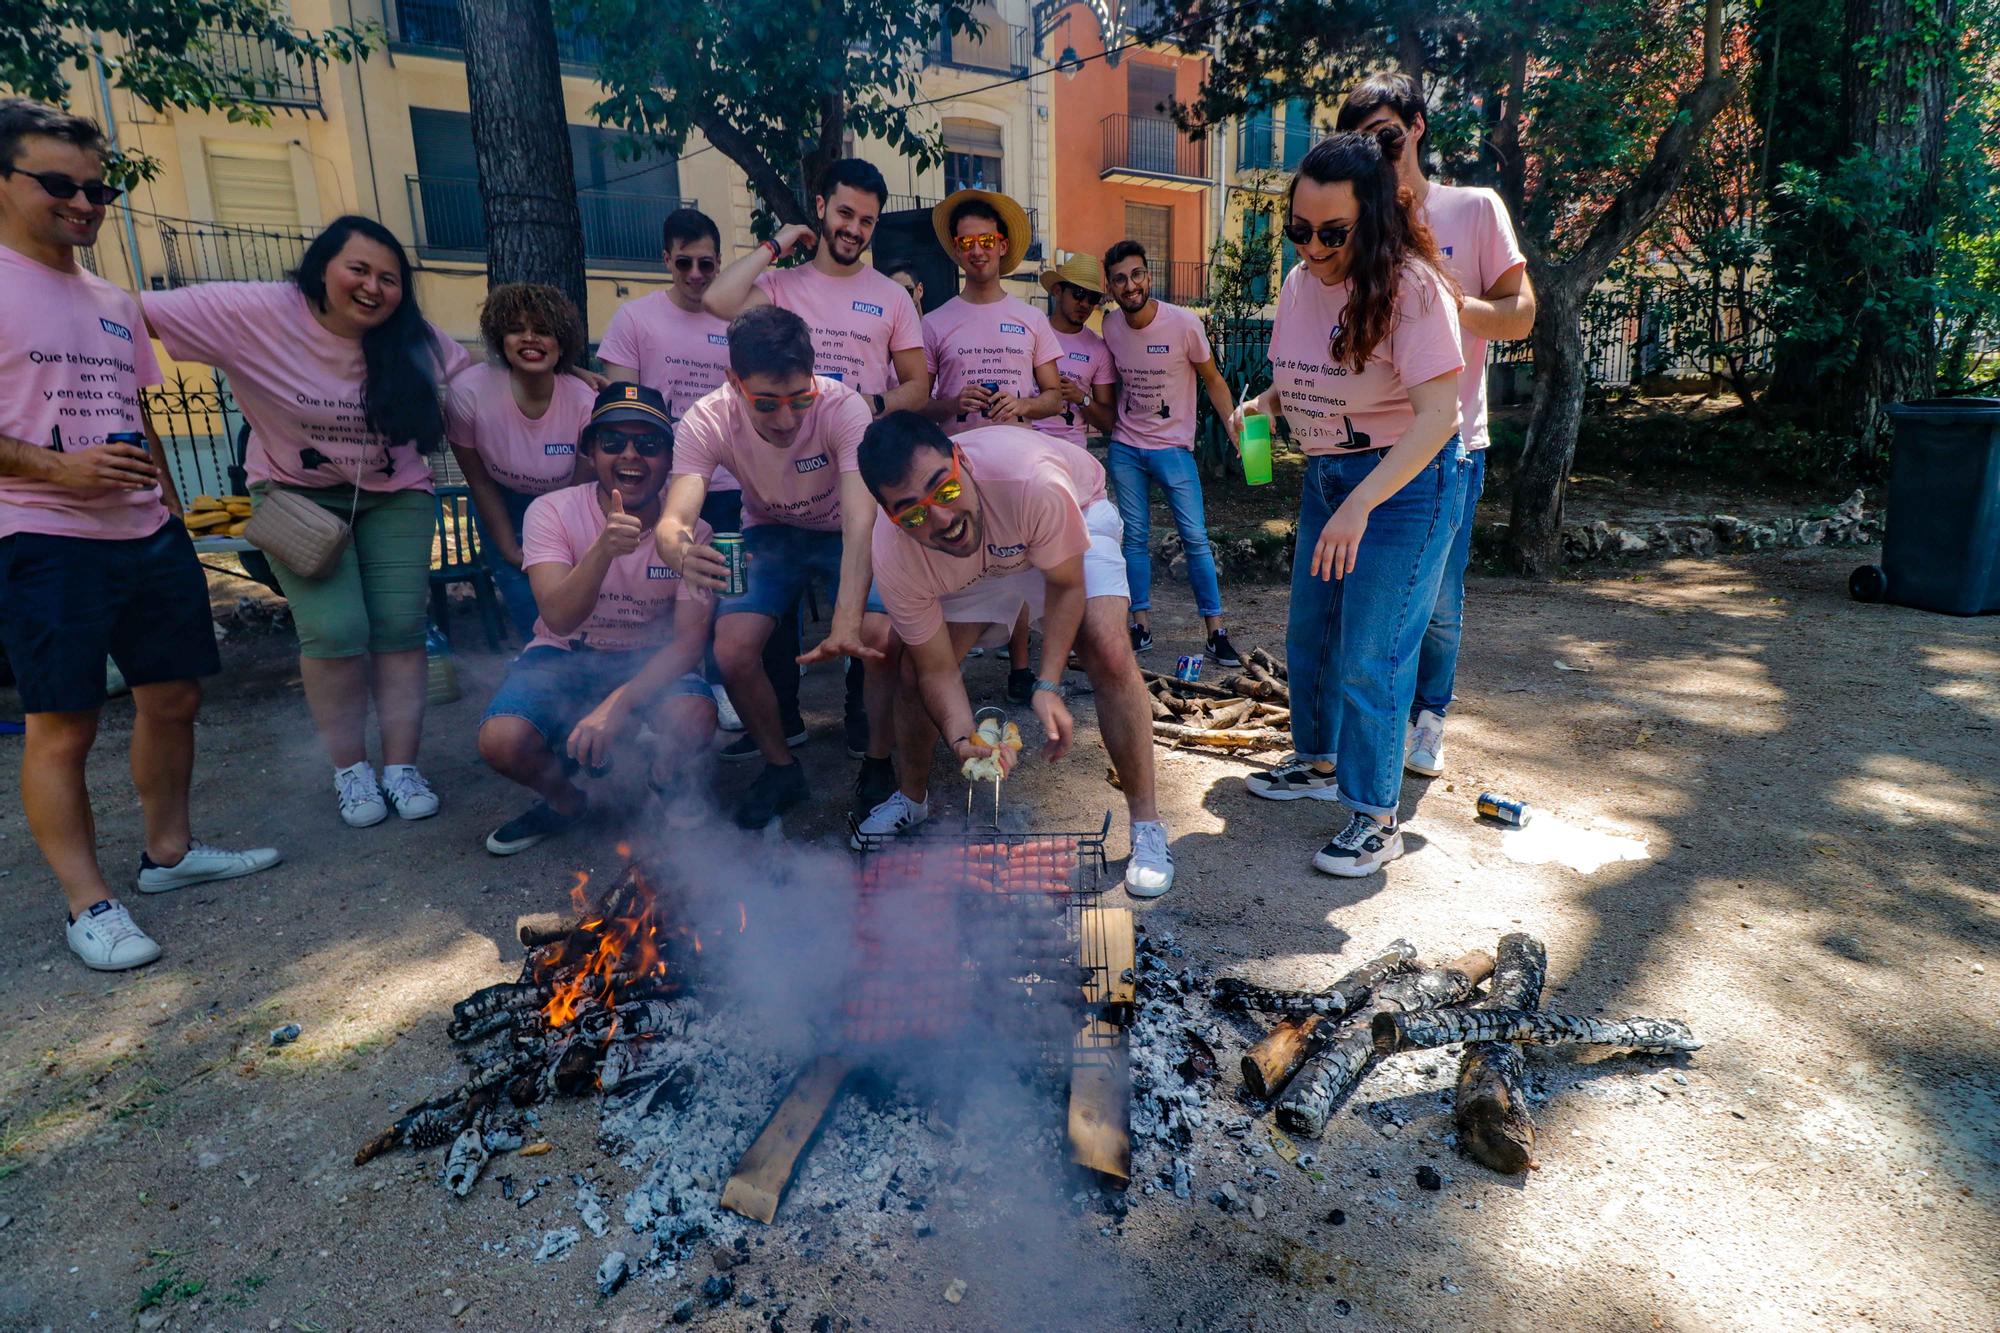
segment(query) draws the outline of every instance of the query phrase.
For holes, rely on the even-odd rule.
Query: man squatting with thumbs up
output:
[[[702,669],[715,605],[711,594],[689,586],[658,554],[652,535],[675,456],[666,405],[657,389],[615,382],[601,391],[578,442],[593,480],[536,497],[525,513],[521,559],[539,611],[533,640],[510,666],[479,727],[479,753],[494,770],[537,793],[535,804],[488,835],[487,846],[494,854],[511,855],[569,828],[587,814],[588,798],[570,777],[579,766],[599,773],[611,767],[614,747],[629,745],[644,721],[659,741],[646,773],[668,825],[686,827],[701,820],[696,773],[687,771],[706,750],[716,724],[716,707]],[[710,530],[696,520],[692,538],[705,544]]]

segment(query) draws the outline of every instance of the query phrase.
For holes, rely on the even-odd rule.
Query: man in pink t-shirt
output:
[[[1410,141],[1398,164],[1399,183],[1411,191],[1464,298],[1459,314],[1464,372],[1460,377],[1461,437],[1472,458],[1456,535],[1421,649],[1415,695],[1405,743],[1405,768],[1424,777],[1442,774],[1444,720],[1453,695],[1462,630],[1465,577],[1477,507],[1485,480],[1485,450],[1488,445],[1486,355],[1489,340],[1511,341],[1529,337],[1535,320],[1535,297],[1505,204],[1491,189],[1434,185],[1423,175],[1421,145],[1427,130],[1426,103],[1415,81],[1400,72],[1378,72],[1351,89],[1337,115],[1337,129],[1371,132],[1391,123],[1404,130]]]
[[[1032,423],[1040,430],[1081,448],[1087,444],[1086,428],[1099,435],[1109,435],[1116,425],[1115,372],[1106,342],[1086,324],[1104,301],[1102,267],[1095,256],[1077,254],[1039,276],[1040,285],[1049,293],[1049,320],[1062,354],[1058,362],[1063,398],[1063,411]]]
[[[748,829],[766,825],[810,794],[805,777],[790,749],[805,736],[787,733],[760,658],[778,620],[792,612],[809,585],[835,584],[831,626],[824,642],[798,659],[803,665],[846,656],[879,663],[879,640],[887,637],[886,621],[871,632],[863,623],[869,583],[868,533],[873,509],[857,473],[856,451],[870,416],[864,400],[844,384],[813,373],[813,347],[803,319],[779,307],[762,306],[731,322],[729,383],[698,401],[681,421],[675,440],[674,477],[656,533],[661,556],[696,586],[726,593],[731,569],[717,546],[696,537],[697,520],[713,473],[726,466],[741,484],[744,518],[740,552],[748,559],[745,589],[720,601],[715,632],[715,656],[732,698],[766,765],[735,810],[737,822]],[[891,709],[869,708],[863,776],[876,786],[890,785]]]
[[[106,659],[117,665],[133,695],[132,766],[146,827],[136,887],[150,893],[254,873],[278,862],[276,850],[224,851],[192,839],[188,809],[201,678],[220,670],[205,578],[196,560],[163,452],[147,421],[141,391],[161,379],[137,300],[77,265],[76,249],[93,246],[118,189],[105,183],[104,142],[95,123],[22,98],[0,98],[0,306],[8,315],[0,324],[0,637],[26,712],[20,783],[25,822],[67,900],[67,946],[91,969],[116,972],[153,962],[161,951],[114,895],[101,869],[85,768],[107,692]]]
[[[1230,422],[1234,408],[1231,392],[1216,366],[1201,321],[1189,311],[1153,298],[1151,272],[1143,246],[1129,238],[1110,247],[1103,264],[1118,311],[1106,314],[1101,329],[1119,378],[1117,417],[1106,460],[1125,530],[1124,549],[1132,586],[1130,640],[1137,653],[1152,648],[1149,613],[1152,572],[1150,548],[1150,488],[1157,484],[1166,494],[1186,558],[1189,578],[1206,631],[1204,654],[1225,667],[1242,663],[1224,625],[1219,580],[1207,530],[1199,472],[1193,456],[1197,420],[1195,390],[1199,380],[1219,418]]]
[[[1022,613],[1043,620],[1042,666],[1032,685],[1031,706],[1045,733],[1044,757],[1059,760],[1073,741],[1073,722],[1064,700],[1062,678],[1073,647],[1090,679],[1105,742],[1128,802],[1133,845],[1125,883],[1136,896],[1157,896],[1172,886],[1173,862],[1155,803],[1150,707],[1125,628],[1128,597],[1118,515],[1105,496],[1105,471],[1088,452],[1011,424],[980,427],[953,438],[916,414],[895,414],[869,427],[860,452],[862,476],[880,509],[872,536],[876,587],[918,688],[898,694],[900,787],[860,822],[856,848],[911,830],[927,820],[931,756],[940,733],[961,762],[996,757],[1004,771],[1015,759],[1012,750],[995,751],[976,737],[960,664],[981,637],[1006,635]]]
[[[717,715],[702,669],[714,602],[663,562],[650,538],[674,458],[664,399],[656,390],[616,381],[600,392],[580,443],[594,479],[540,496],[527,508],[522,560],[540,611],[533,640],[513,663],[485,713],[477,736],[481,756],[494,770],[537,793],[536,803],[489,834],[485,846],[496,855],[513,855],[570,828],[588,813],[588,795],[571,777],[578,768],[600,777],[646,722],[656,739],[647,777],[669,827],[692,828],[702,822],[704,802],[696,783]],[[707,526],[696,522],[697,538],[708,538]]]

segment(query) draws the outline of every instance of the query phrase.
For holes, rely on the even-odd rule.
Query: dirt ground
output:
[[[700,1327],[933,1329],[1972,1328],[2000,1326],[2000,923],[1995,914],[2000,624],[1849,603],[1844,573],[1870,551],[1808,551],[1691,562],[1554,586],[1476,579],[1446,777],[1404,788],[1411,853],[1378,878],[1337,882],[1309,869],[1334,807],[1249,799],[1238,761],[1160,751],[1158,773],[1181,880],[1142,915],[1202,969],[1295,984],[1328,979],[1400,934],[1440,958],[1526,928],[1548,944],[1552,1007],[1686,1018],[1709,1044],[1692,1058],[1537,1058],[1542,1170],[1502,1179],[1447,1147],[1450,1060],[1393,1064],[1366,1079],[1317,1145],[1317,1174],[1280,1170],[1262,1220],[1208,1202],[1220,1176],[1198,1177],[1192,1200],[1138,1196],[1121,1226],[1079,1207],[1054,1218],[1061,1250],[1037,1256],[1020,1233],[938,1213],[936,1235],[872,1271],[752,1248],[760,1305],[697,1312]],[[232,638],[200,723],[197,832],[220,844],[278,844],[288,859],[268,875],[132,902],[167,956],[138,973],[103,977],[77,967],[58,936],[58,898],[15,813],[16,738],[0,739],[0,927],[15,943],[0,966],[0,1327],[355,1330],[663,1328],[687,1290],[642,1279],[600,1304],[590,1274],[600,1247],[541,1265],[481,1248],[523,1225],[488,1182],[462,1202],[435,1184],[439,1153],[395,1154],[357,1170],[353,1149],[454,1064],[442,1027],[452,1000],[517,971],[516,913],[559,905],[575,869],[616,869],[617,820],[503,862],[480,841],[522,798],[478,765],[471,734],[504,659],[462,653],[465,698],[433,712],[424,762],[445,803],[437,820],[355,831],[339,826],[285,636]],[[1642,838],[1650,858],[1577,870],[1510,860],[1500,830],[1473,819],[1472,796],[1486,787],[1535,802],[1572,824]],[[1061,826],[1116,802],[1085,699],[1080,749],[1060,768],[1029,765],[1009,796]],[[91,771],[106,864],[123,874],[139,855],[138,815],[123,768],[131,706],[111,704]],[[794,836],[834,838],[851,768],[838,745],[837,681],[823,671],[807,681],[819,799]],[[630,1180],[597,1152],[592,1107],[545,1109],[549,1175],[594,1170],[610,1190]],[[1231,589],[1237,642],[1281,648],[1284,588]],[[1155,667],[1194,643],[1185,590],[1162,583]],[[1241,1114],[1231,1048],[1211,1114]],[[269,1050],[266,1033],[285,1021],[304,1028],[295,1046]],[[974,663],[975,688],[997,695],[1000,663]],[[539,1223],[572,1221],[556,1188]],[[1444,1174],[1440,1191],[1417,1187],[1419,1164]]]

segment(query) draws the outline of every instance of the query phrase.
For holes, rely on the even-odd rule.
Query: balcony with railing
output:
[[[1288,120],[1281,128],[1268,118],[1250,117],[1241,122],[1238,129],[1236,169],[1240,173],[1263,171],[1294,172],[1305,154],[1324,136],[1309,123],[1294,124]]]
[[[157,227],[164,255],[167,285],[173,287],[216,281],[269,281],[284,277],[296,267],[318,229],[304,226],[255,226],[161,218]]]
[[[1152,295],[1156,299],[1183,306],[1205,305],[1208,297],[1208,264],[1198,261],[1168,261],[1148,257],[1147,266],[1152,278]]]
[[[384,0],[385,17],[393,13],[392,46],[422,54],[435,54],[455,58],[462,58],[465,42],[459,6],[456,0]],[[572,29],[566,31],[559,26],[557,32],[557,48],[559,59],[563,64],[594,68],[599,62],[600,46],[594,37]]]
[[[969,70],[1008,74],[1025,74],[1030,67],[1031,35],[1024,26],[993,20],[985,22],[983,34],[943,32],[935,36],[925,51],[928,64]]]
[[[198,31],[189,53],[218,76],[235,84],[247,101],[289,110],[324,112],[318,67],[310,62],[298,63],[261,35],[211,25]]]
[[[667,215],[688,202],[674,197],[596,190],[576,191],[583,227],[586,260],[596,266],[655,270],[661,266],[661,226]],[[485,216],[476,179],[413,176],[405,178],[419,254],[429,258],[480,258],[486,250]]]
[[[1114,114],[1101,121],[1102,154],[1100,180],[1178,190],[1196,190],[1208,187],[1208,144],[1205,136],[1190,138],[1169,119]]]

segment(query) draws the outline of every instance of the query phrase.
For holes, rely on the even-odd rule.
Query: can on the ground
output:
[[[727,582],[723,592],[725,596],[736,597],[744,595],[747,591],[747,557],[741,532],[715,533],[711,544],[722,556],[727,566]]]
[[[1477,814],[1513,826],[1523,826],[1533,818],[1536,812],[1534,808],[1522,802],[1491,792],[1483,792],[1477,797],[1476,806]]]
[[[1202,658],[1198,656],[1182,655],[1176,661],[1175,677],[1182,682],[1194,683],[1199,681]]]

